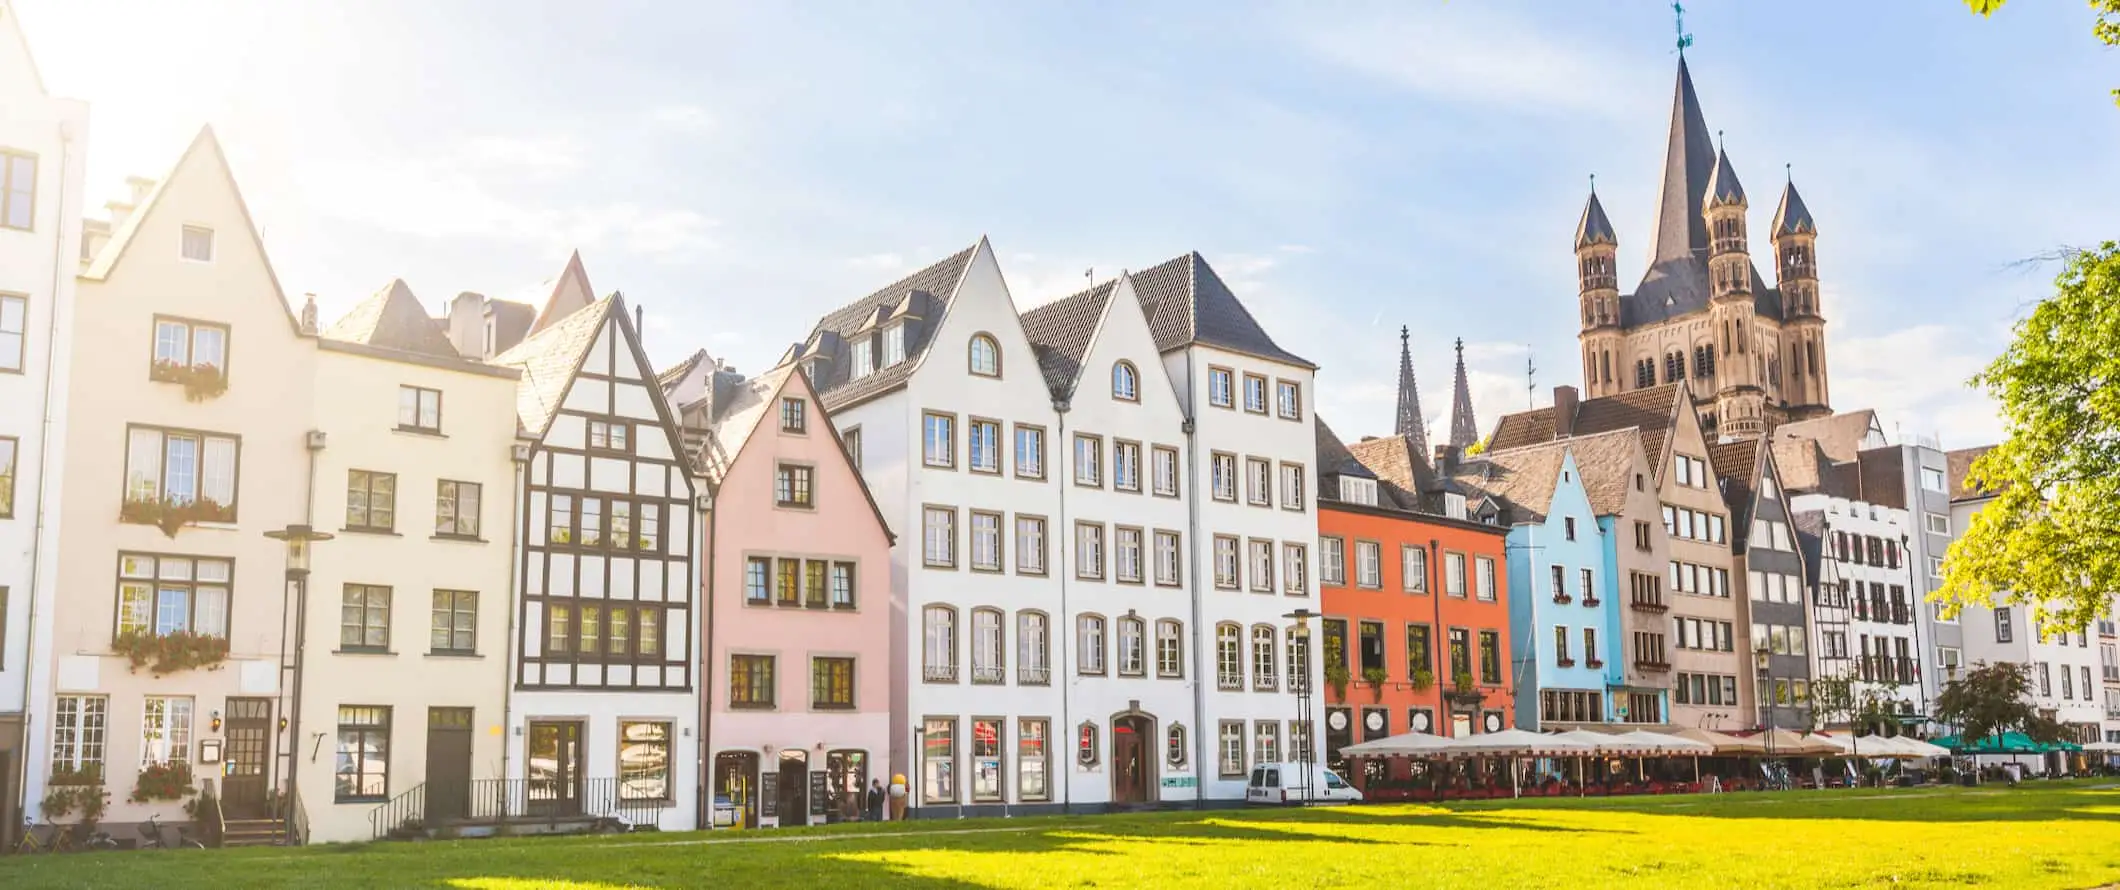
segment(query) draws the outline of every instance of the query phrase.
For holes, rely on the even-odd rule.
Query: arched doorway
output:
[[[808,825],[809,807],[809,776],[807,751],[791,748],[781,750],[778,783],[778,824],[783,827]]]
[[[1154,717],[1137,712],[1115,715],[1112,721],[1111,767],[1112,783],[1112,799],[1115,804],[1144,804],[1152,801],[1156,782],[1156,729]]]
[[[728,801],[729,805],[737,810],[740,827],[758,827],[759,754],[748,751],[723,751],[715,756],[714,793]]]

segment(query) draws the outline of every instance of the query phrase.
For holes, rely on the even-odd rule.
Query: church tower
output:
[[[1791,180],[1787,184],[1772,221],[1777,273],[1785,319],[1784,350],[1785,390],[1791,420],[1803,420],[1830,415],[1823,319],[1819,306],[1815,248],[1816,224]]]
[[[1575,242],[1578,263],[1579,295],[1582,324],[1579,336],[1585,368],[1585,392],[1592,398],[1616,394],[1622,390],[1625,368],[1620,367],[1623,351],[1616,269],[1617,236],[1596,194],[1593,177],[1591,192],[1578,226]]]
[[[1717,427],[1722,434],[1740,438],[1753,438],[1766,433],[1765,390],[1774,357],[1760,350],[1753,287],[1754,270],[1749,255],[1747,222],[1748,200],[1725,151],[1718,150],[1714,168],[1703,194],[1704,217],[1710,233],[1708,268],[1710,281],[1709,317],[1712,340],[1693,349],[1694,372],[1705,391],[1711,383],[1717,404]]]

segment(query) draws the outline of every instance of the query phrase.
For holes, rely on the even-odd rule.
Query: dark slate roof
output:
[[[1575,436],[1581,437],[1630,428],[1639,429],[1646,456],[1661,478],[1661,463],[1665,445],[1676,422],[1675,410],[1682,384],[1676,382],[1579,402],[1572,429]],[[1502,416],[1489,440],[1489,450],[1519,448],[1553,441],[1556,434],[1554,407],[1549,407]]]
[[[708,360],[709,356],[704,349],[699,349],[676,365],[658,372],[656,378],[658,384],[666,389],[673,385],[687,375],[701,363]]]
[[[1314,415],[1314,432],[1317,456],[1317,470],[1321,479],[1327,476],[1348,476],[1356,478],[1378,478],[1376,474],[1353,454],[1343,440],[1338,437],[1321,416]]]
[[[1786,186],[1773,218],[1771,231],[1774,236],[1800,233],[1816,235],[1816,224],[1791,180]]]
[[[836,408],[895,389],[903,384],[924,353],[933,324],[956,291],[979,245],[975,244],[825,315],[789,358],[800,359],[821,353],[827,360],[810,381],[828,407]],[[907,316],[922,319],[907,330],[906,360],[858,379],[849,379],[850,359],[849,337],[857,332],[868,332],[878,321]],[[874,354],[880,360],[881,349]]]
[[[1734,551],[1742,552],[1749,529],[1758,474],[1761,468],[1759,451],[1765,440],[1753,439],[1710,444],[1708,458],[1712,471],[1718,479],[1720,492],[1731,513],[1731,543]]]
[[[1394,435],[1363,440],[1348,447],[1349,453],[1379,480],[1380,497],[1395,500],[1402,509],[1439,514],[1444,512],[1442,493],[1447,489],[1463,494],[1470,493],[1462,486],[1440,484],[1429,462],[1416,453],[1406,437]]]
[[[1133,285],[1148,317],[1158,351],[1167,352],[1196,343],[1312,369],[1316,365],[1279,347],[1198,252],[1189,253],[1132,275]]]
[[[1873,409],[1862,409],[1808,420],[1782,424],[1775,429],[1773,435],[1776,440],[1801,439],[1814,439],[1829,460],[1837,463],[1855,460],[1872,430],[1882,431]]]
[[[1974,448],[1954,450],[1946,453],[1948,483],[1951,501],[1956,502],[1984,499],[1992,496],[1992,493],[1968,484],[1967,479],[1971,464],[1995,446],[1982,446]]]
[[[1575,245],[1578,249],[1596,244],[1617,244],[1617,235],[1594,190],[1588,199],[1577,229]]]
[[[357,305],[342,318],[321,334],[323,338],[367,345],[437,358],[457,360],[462,358],[436,323],[401,279],[396,279]]]
[[[1117,281],[1115,279],[1098,284],[1087,290],[1033,309],[1021,315],[1022,329],[1036,355],[1047,386],[1057,400],[1071,397],[1080,373],[1080,365],[1097,330]]]
[[[1549,510],[1565,457],[1573,453],[1580,481],[1597,515],[1615,515],[1623,508],[1631,482],[1632,457],[1639,445],[1639,434],[1630,428],[1513,449],[1492,449],[1482,454],[1477,461],[1464,465],[1454,479],[1461,486],[1499,498],[1512,509],[1511,522],[1542,521]]]
[[[1745,203],[1746,196],[1726,152],[1718,150],[1715,168],[1707,185],[1709,204],[1714,205]]]
[[[1821,573],[1821,563],[1824,553],[1823,543],[1828,533],[1826,517],[1823,511],[1810,510],[1794,514],[1791,518],[1797,547],[1805,567],[1804,577],[1808,586],[1815,588],[1819,584]]]
[[[486,302],[486,311],[492,315],[495,327],[495,340],[502,352],[520,342],[527,334],[536,316],[536,308],[530,305],[507,300],[493,299]]]
[[[493,359],[494,364],[520,368],[521,374],[517,396],[517,409],[522,432],[540,438],[559,409],[563,398],[587,351],[594,343],[610,314],[621,299],[614,293],[568,315],[526,339],[515,347]]]

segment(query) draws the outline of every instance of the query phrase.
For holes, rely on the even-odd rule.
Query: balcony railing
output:
[[[1671,665],[1668,661],[1660,659],[1652,660],[1644,658],[1637,658],[1634,663],[1636,668],[1644,671],[1661,672],[1670,670]]]
[[[1637,611],[1653,614],[1662,614],[1668,612],[1669,606],[1660,599],[1636,598],[1630,601],[1630,607]]]
[[[971,683],[985,685],[999,685],[1005,683],[1006,670],[998,666],[974,666],[971,675]]]
[[[1564,592],[1555,592],[1552,597],[1553,602],[1557,604],[1567,604],[1573,601],[1573,597]]]
[[[405,831],[441,828],[451,824],[584,819],[611,819],[628,826],[653,825],[670,802],[660,796],[668,792],[666,787],[608,777],[581,779],[571,785],[552,779],[482,779],[470,781],[467,794],[460,800],[443,800],[424,783],[398,795],[369,813],[373,838],[380,840]]]
[[[1019,667],[1019,685],[1043,686],[1050,685],[1050,672],[1048,668],[1040,666],[1038,667]]]
[[[954,683],[958,681],[958,670],[956,664],[942,665],[929,664],[923,666],[923,680],[927,682],[948,683]]]

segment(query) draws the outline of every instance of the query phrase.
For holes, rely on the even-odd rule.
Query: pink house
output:
[[[701,353],[659,376],[687,430],[688,444],[710,481],[713,501],[707,525],[702,647],[703,722],[711,768],[707,806],[731,805],[746,826],[812,824],[856,817],[871,779],[890,780],[880,759],[889,752],[892,645],[889,565],[892,537],[831,421],[803,375],[790,364],[748,380]]]

